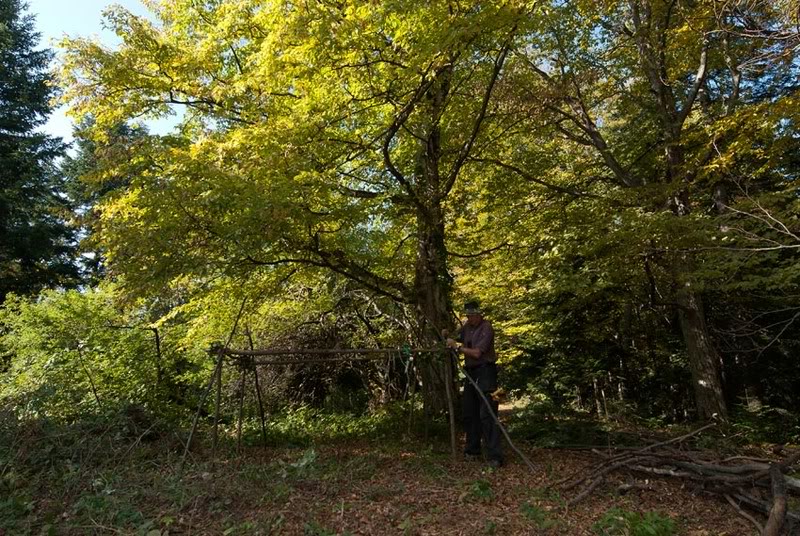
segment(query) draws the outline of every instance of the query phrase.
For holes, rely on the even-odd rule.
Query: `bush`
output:
[[[185,399],[187,380],[187,364],[183,355],[162,343],[157,354],[153,331],[139,318],[124,315],[115,308],[113,290],[99,288],[80,291],[45,291],[39,297],[27,299],[9,295],[0,312],[0,354],[5,357],[7,369],[0,379],[0,401],[12,406],[21,417],[54,419],[63,422],[71,422],[96,415],[137,407],[147,412],[175,414],[176,407],[172,402],[180,400],[191,408],[196,402]]]
[[[655,512],[648,512],[641,514],[617,508],[612,508],[606,512],[600,520],[593,525],[594,532],[600,536],[673,536],[677,531],[675,523],[672,519]]]

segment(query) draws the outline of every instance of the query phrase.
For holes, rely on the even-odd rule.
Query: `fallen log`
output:
[[[762,533],[763,536],[779,536],[783,527],[787,511],[787,505],[786,486],[782,472],[778,465],[773,465],[770,469],[770,473],[772,484],[772,489],[773,503],[769,513],[769,517]]]
[[[768,516],[771,506],[768,502],[758,499],[741,491],[731,496],[735,499],[752,510]],[[796,526],[800,526],[800,513],[790,511],[786,511],[786,518]]]
[[[650,450],[673,444],[683,442],[695,436],[708,429],[716,426],[716,423],[711,423],[686,434],[675,438],[655,443],[627,452],[607,458],[595,471],[599,474],[606,474],[602,472],[606,466],[612,466],[619,467],[625,465],[625,463],[619,464],[628,460],[632,460],[644,454],[650,454]],[[561,487],[566,483],[574,480],[582,471],[579,471],[560,480],[553,485],[555,487]],[[581,478],[578,481],[568,485],[566,489],[570,489],[589,479],[593,478],[594,474]]]

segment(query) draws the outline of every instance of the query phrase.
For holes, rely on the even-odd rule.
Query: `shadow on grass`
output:
[[[513,412],[506,418],[507,428],[511,437],[538,447],[561,447],[622,446],[643,446],[642,433],[629,431],[614,423],[606,422],[591,418],[585,414],[563,410],[557,415],[543,415],[534,408],[523,408]]]

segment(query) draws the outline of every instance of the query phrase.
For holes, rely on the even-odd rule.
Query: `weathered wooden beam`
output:
[[[401,354],[402,350],[398,349],[355,348],[349,349],[321,349],[317,348],[309,349],[276,349],[254,350],[240,350],[225,348],[224,353],[229,356],[245,356],[300,355],[329,355],[352,354],[361,354],[365,355],[376,354]],[[410,353],[442,353],[442,348],[411,348]]]

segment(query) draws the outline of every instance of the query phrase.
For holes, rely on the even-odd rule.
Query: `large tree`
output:
[[[133,161],[150,163],[123,195],[116,196],[103,207],[102,239],[113,270],[125,274],[126,284],[144,290],[186,278],[238,277],[300,265],[334,271],[375,293],[413,306],[428,342],[443,328],[452,328],[451,277],[446,246],[446,223],[452,214],[446,201],[465,174],[465,165],[478,146],[490,144],[510,119],[496,108],[494,98],[524,6],[481,5],[472,3],[364,2],[271,2],[241,0],[207,3],[188,1],[153,3],[156,24],[117,8],[107,16],[124,43],[113,51],[82,39],[67,42],[66,77],[75,114],[94,116],[97,135],[114,124],[145,114],[159,116],[179,104],[188,108],[180,136],[152,139],[138,148]],[[432,366],[425,378],[431,403],[440,389],[443,375]],[[132,159],[105,162],[119,173]]]
[[[689,363],[699,417],[727,414],[718,347],[708,320],[709,302],[717,310],[709,285],[725,258],[711,252],[737,200],[733,185],[775,184],[782,173],[763,173],[788,153],[794,131],[793,46],[797,35],[775,30],[789,25],[771,2],[661,1],[491,2],[266,2],[255,0],[154,2],[153,22],[114,8],[107,18],[124,42],[112,51],[85,39],[66,41],[65,81],[75,114],[94,117],[93,136],[102,144],[113,126],[142,115],[161,116],[182,105],[187,111],[179,132],[172,136],[140,138],[132,151],[109,152],[98,177],[133,176],[129,185],[107,197],[101,206],[100,239],[114,273],[123,274],[126,288],[141,293],[158,292],[166,285],[202,285],[220,278],[289,277],[299,268],[332,271],[383,297],[412,306],[428,337],[452,324],[450,304],[454,283],[489,294],[504,285],[508,303],[565,313],[570,332],[607,318],[604,328],[619,327],[628,352],[638,343],[628,320],[646,308],[645,339],[658,329],[674,330],[649,362],[679,354]],[[425,384],[436,387],[437,370],[431,366]],[[783,200],[792,198],[791,180],[784,180]],[[592,349],[591,337],[580,347]]]
[[[69,216],[69,209],[54,162],[63,150],[62,141],[37,131],[51,111],[50,100],[53,95],[49,65],[52,55],[49,50],[37,49],[38,39],[32,16],[24,14],[24,4],[18,0],[1,0],[0,5],[0,301],[9,292],[30,293],[50,285],[73,284],[78,276],[73,260],[74,240],[72,231],[65,221]]]
[[[112,155],[129,155],[135,152],[138,142],[147,138],[146,128],[121,124],[106,132],[101,142],[84,135],[85,125],[74,129],[73,153],[65,155],[59,166],[64,182],[65,191],[73,205],[75,226],[80,229],[80,264],[83,280],[88,283],[97,284],[105,277],[105,260],[102,246],[96,239],[100,234],[100,224],[99,203],[126,189],[138,172],[137,166],[129,166],[126,174],[112,175],[104,173],[104,166],[98,162]]]

